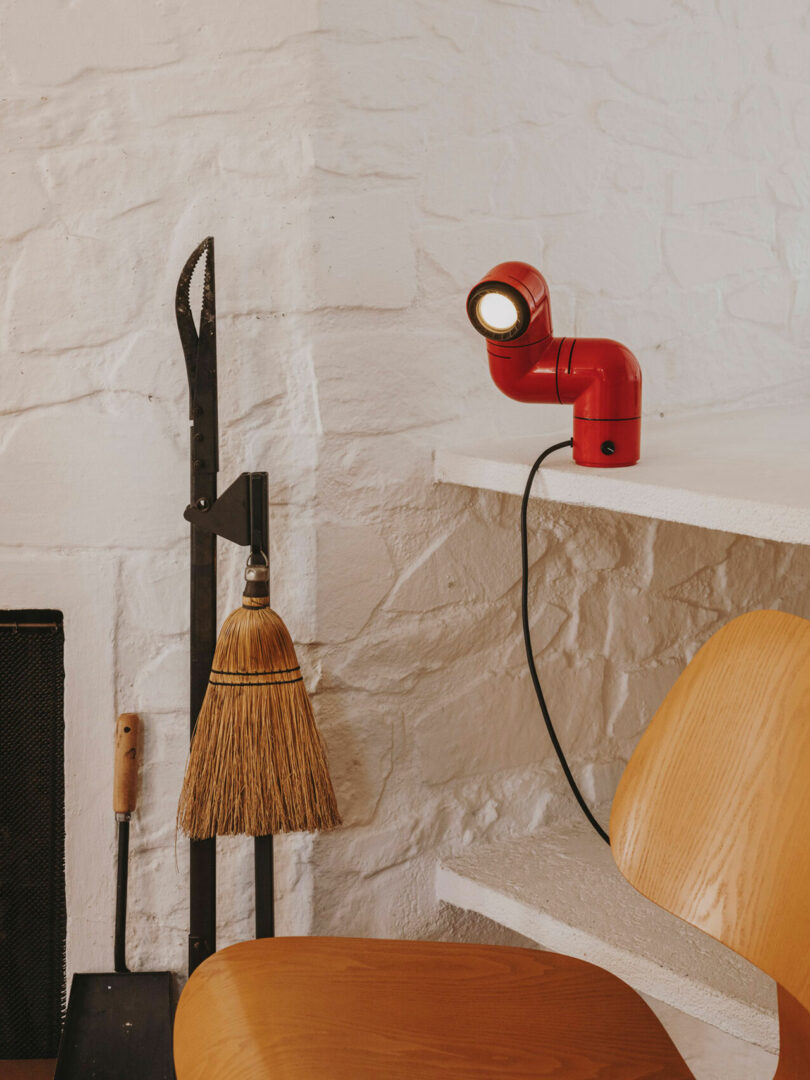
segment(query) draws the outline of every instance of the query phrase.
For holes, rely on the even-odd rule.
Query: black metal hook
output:
[[[218,430],[214,241],[209,236],[192,252],[181,273],[176,289],[175,312],[185,359],[189,388],[191,501],[183,516],[191,523],[190,688],[190,724],[192,735],[208,684],[216,640],[216,535],[267,556],[268,542],[268,482],[267,473],[243,473],[217,498]],[[190,895],[189,972],[216,950],[216,856],[215,839],[190,841],[189,891]],[[270,936],[274,933],[272,836],[255,838],[256,936]],[[197,329],[191,312],[190,288],[193,275],[205,253],[202,307]]]
[[[185,358],[189,390],[189,414],[192,430],[192,445],[191,464],[192,472],[201,473],[217,472],[218,468],[218,419],[214,242],[213,237],[206,237],[188,258],[179,278],[176,290],[175,309],[177,323]],[[191,311],[190,290],[193,275],[203,254],[205,258],[202,303],[198,330]]]

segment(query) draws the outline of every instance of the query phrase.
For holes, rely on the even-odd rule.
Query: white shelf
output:
[[[605,509],[797,544],[810,544],[810,404],[736,412],[709,412],[689,418],[649,418],[642,423],[642,459],[635,467],[597,469],[574,466],[566,449],[544,462],[534,482],[534,495],[548,500]],[[530,465],[544,447],[571,434],[560,431],[436,451],[434,467],[435,480],[513,494],[522,494]]]
[[[693,1075],[700,1080],[773,1080],[777,1062],[777,1055],[745,1041],[734,1037],[667,1005],[645,995],[646,1002],[654,1011],[672,1039]]]
[[[438,898],[463,909],[475,911],[548,949],[587,960],[615,973],[638,991],[771,1052],[778,1046],[775,988],[772,981],[747,962],[706,935],[652,904],[629,885],[616,868],[609,849],[584,821],[539,831],[535,836],[497,845],[476,847],[437,866],[436,887]]]

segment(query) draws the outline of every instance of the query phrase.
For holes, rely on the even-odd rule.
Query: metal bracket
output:
[[[199,529],[222,537],[240,546],[250,546],[253,552],[262,551],[268,529],[267,517],[268,501],[268,474],[264,472],[244,472],[212,503],[202,497],[184,510],[184,518]]]

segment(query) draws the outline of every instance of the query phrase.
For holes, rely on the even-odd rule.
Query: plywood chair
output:
[[[281,938],[242,943],[217,953],[196,970],[180,999],[175,1028],[177,1080],[539,1080],[692,1080],[692,1074],[652,1011],[628,985],[598,967],[567,957],[525,949],[464,944],[331,938]],[[758,965],[778,982],[781,1042],[777,1080],[808,1080],[810,1065],[810,622],[784,613],[764,611],[739,617],[715,634],[690,663],[655,716],[628,765],[615,798],[611,820],[612,851],[620,870],[637,889],[673,914],[697,926]]]
[[[643,736],[622,777],[611,813],[611,847],[617,866],[634,887],[658,905],[708,933],[765,971],[778,983],[781,1046],[777,1080],[806,1080],[810,1075],[810,695],[810,621],[776,611],[759,611],[736,618],[713,636],[682,673]]]

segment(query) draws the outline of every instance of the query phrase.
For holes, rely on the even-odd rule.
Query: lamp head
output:
[[[548,336],[551,332],[551,320],[546,281],[537,270],[528,264],[520,262],[505,262],[495,266],[471,291],[467,300],[467,313],[474,328],[490,341],[505,342],[515,341],[532,328],[532,339]]]

